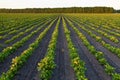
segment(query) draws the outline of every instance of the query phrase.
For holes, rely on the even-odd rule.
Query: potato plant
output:
[[[89,41],[87,39],[72,23],[71,21],[66,18],[66,19],[81,40],[81,38],[84,44],[87,44],[87,46],[86,46],[90,52],[91,53],[95,56],[95,58],[100,62],[100,64],[102,64],[105,67],[105,70],[107,74],[113,77],[112,78],[116,78],[114,77],[115,74],[120,75],[120,74],[119,74],[115,72],[115,70],[114,67],[113,67],[107,62],[107,60],[105,59],[103,52],[97,51],[95,48],[96,48],[89,43]],[[85,43],[84,41],[86,41]],[[86,43],[87,42],[87,43]],[[88,43],[89,43],[89,44]]]
[[[53,20],[50,25],[46,28],[45,29],[41,34],[40,32],[40,34],[36,40],[32,43],[29,45],[28,49],[27,49],[21,53],[21,55],[12,59],[12,63],[9,70],[5,73],[4,72],[0,78],[0,80],[13,80],[13,78],[18,71],[24,64],[26,61],[27,63],[28,58],[32,55],[33,51],[36,49],[43,38],[47,33],[48,31],[52,26],[52,24],[56,21],[54,20]]]
[[[45,80],[49,80],[51,77],[53,70],[54,68],[55,70],[56,65],[54,61],[55,56],[56,44],[57,44],[58,30],[60,22],[60,18],[59,18],[54,31],[53,33],[50,41],[47,49],[46,55],[38,64],[38,70],[40,73],[40,79]]]

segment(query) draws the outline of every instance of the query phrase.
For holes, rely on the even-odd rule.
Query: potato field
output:
[[[8,14],[2,13],[0,15],[0,80],[120,80],[120,15],[118,14],[36,14],[33,13],[29,14],[12,13]]]

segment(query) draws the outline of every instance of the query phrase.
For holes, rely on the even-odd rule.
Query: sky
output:
[[[87,7],[102,6],[113,7],[115,9],[120,9],[120,0],[0,0],[0,8],[14,8],[12,9],[19,8],[47,8],[62,7]]]

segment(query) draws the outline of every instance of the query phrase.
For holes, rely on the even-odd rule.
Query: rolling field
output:
[[[120,15],[118,14],[0,14],[0,80],[120,80]]]

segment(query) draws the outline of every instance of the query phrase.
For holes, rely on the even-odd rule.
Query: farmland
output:
[[[18,13],[18,14],[13,13],[7,14],[2,14],[1,12],[0,17],[0,80],[120,80],[120,15],[118,14],[28,14],[26,13],[22,14]]]

